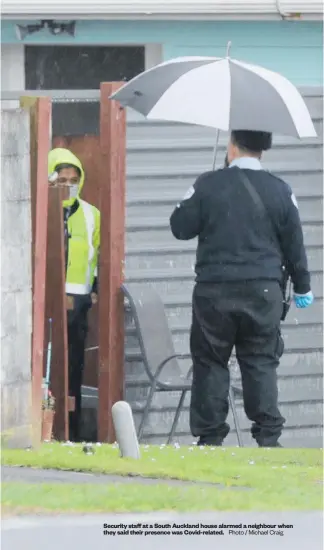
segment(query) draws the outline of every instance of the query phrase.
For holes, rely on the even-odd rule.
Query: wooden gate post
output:
[[[51,99],[44,97],[20,97],[20,106],[29,111],[30,115],[31,145],[30,149],[32,228],[32,243],[31,247],[33,272],[32,281],[33,310],[32,319],[32,399],[33,421],[33,443],[36,447],[41,441],[41,419],[42,387],[45,335],[44,330],[45,304],[45,288],[47,241],[48,186],[47,159],[50,146],[51,120]]]
[[[52,321],[52,350],[51,373],[51,389],[56,400],[54,424],[54,437],[59,440],[67,440],[69,436],[68,413],[69,406],[68,391],[68,354],[66,301],[65,292],[65,264],[64,241],[63,208],[62,203],[65,193],[64,189],[50,186],[49,193],[48,226],[47,230],[48,248],[46,282],[46,322],[50,317]]]
[[[98,441],[113,443],[115,439],[111,410],[114,403],[123,398],[124,376],[124,300],[120,287],[123,281],[125,253],[124,249],[125,225],[126,127],[126,115],[117,102],[109,100],[109,96],[121,87],[123,83],[112,82],[100,84],[100,138],[101,160],[100,186],[101,237],[99,271],[99,361],[98,386],[99,399],[98,416]]]

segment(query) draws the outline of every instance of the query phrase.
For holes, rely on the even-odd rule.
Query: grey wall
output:
[[[177,351],[186,353],[189,349],[190,303],[194,277],[195,241],[185,242],[176,241],[170,233],[168,221],[173,208],[198,175],[211,167],[215,132],[204,128],[158,123],[149,123],[133,113],[128,113],[127,183],[127,235],[126,280],[154,285],[164,300]],[[282,442],[286,446],[318,447],[322,445],[322,405],[323,373],[322,369],[323,327],[323,206],[322,91],[308,90],[306,99],[320,138],[302,141],[286,138],[276,138],[274,147],[264,158],[264,165],[290,183],[298,199],[308,253],[313,289],[316,299],[312,308],[299,312],[293,306],[283,327],[286,350],[279,369],[279,396],[282,414],[287,420]],[[138,424],[147,389],[136,337],[131,328],[127,328],[125,348],[126,352],[126,397],[132,406]],[[163,394],[156,398],[146,433],[146,441],[155,442],[163,441],[171,425],[178,394]],[[178,439],[183,442],[192,441],[188,428],[188,408],[179,421]],[[253,444],[249,434],[249,424],[240,405],[239,410],[246,444]],[[222,135],[217,162],[223,164],[227,136]],[[232,433],[225,442],[237,444]],[[190,365],[190,359],[182,363],[185,371]],[[239,377],[239,372],[236,366],[233,375]]]
[[[29,119],[28,114],[19,110],[1,111],[1,117],[1,272],[1,433],[3,442],[11,447],[31,445],[31,353],[32,307],[31,242],[30,160],[29,151]]]

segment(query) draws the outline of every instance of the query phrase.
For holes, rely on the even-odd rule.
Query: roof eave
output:
[[[52,19],[57,19],[66,20],[70,19],[77,20],[130,20],[153,21],[169,20],[182,21],[202,21],[204,20],[223,21],[227,20],[232,21],[270,21],[287,20],[300,21],[323,21],[323,13],[314,13],[292,14],[282,17],[278,12],[268,13],[216,13],[212,12],[196,13],[171,13],[167,12],[158,14],[156,13],[103,13],[101,12],[88,14],[83,11],[63,14],[59,12],[41,13],[28,11],[28,13],[23,12],[19,13],[16,12],[12,13],[8,11],[1,13],[2,20],[29,20]]]

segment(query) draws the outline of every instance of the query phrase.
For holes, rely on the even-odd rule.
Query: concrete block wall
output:
[[[1,435],[3,444],[10,447],[24,447],[31,444],[31,346],[32,324],[32,290],[31,221],[30,170],[30,151],[29,114],[20,110],[2,110],[1,117],[2,140],[1,145],[1,325]]]

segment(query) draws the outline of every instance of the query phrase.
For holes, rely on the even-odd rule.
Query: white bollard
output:
[[[116,436],[120,451],[121,457],[127,458],[140,459],[140,451],[132,411],[130,405],[124,401],[118,401],[112,407],[112,415]]]

